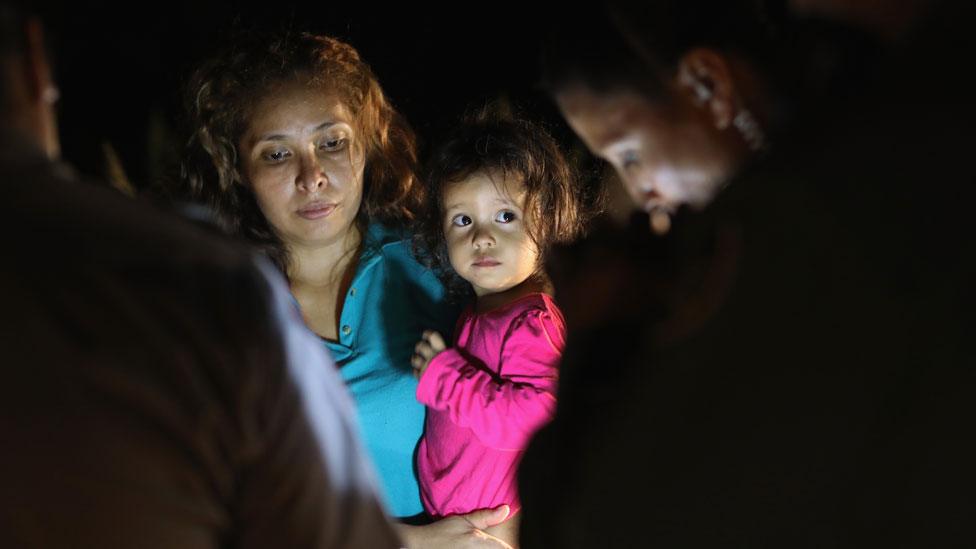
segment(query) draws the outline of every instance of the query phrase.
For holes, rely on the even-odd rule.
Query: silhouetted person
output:
[[[974,189],[969,154],[974,115],[971,97],[956,77],[971,48],[971,7],[935,2],[899,39],[890,41],[865,78],[801,113],[801,122],[779,137],[769,158],[738,177],[702,212],[677,216],[663,244],[643,232],[604,233],[574,251],[574,265],[605,265],[588,269],[585,280],[570,272],[562,281],[587,308],[561,292],[570,327],[555,421],[530,444],[519,478],[524,507],[522,547],[928,547],[973,546],[970,518],[976,509],[974,418],[976,378],[969,327],[973,325],[974,230],[967,222]]]
[[[6,4],[0,4],[0,190],[0,229],[5,258],[0,280],[3,296],[0,399],[0,547],[201,548],[230,547],[398,547],[397,540],[375,497],[373,476],[351,421],[351,402],[321,345],[302,325],[285,286],[270,264],[224,239],[106,189],[79,181],[60,163],[53,105],[57,98],[38,20]]]

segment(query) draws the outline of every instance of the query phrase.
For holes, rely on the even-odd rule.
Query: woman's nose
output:
[[[299,172],[296,178],[296,185],[301,189],[307,192],[317,191],[328,184],[328,178],[323,168],[321,163],[315,154],[306,154],[301,158]]]

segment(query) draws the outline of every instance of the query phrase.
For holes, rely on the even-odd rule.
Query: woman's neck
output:
[[[330,243],[312,246],[306,245],[295,245],[289,246],[289,261],[288,276],[293,287],[320,287],[333,285],[340,281],[351,262],[357,255],[362,239],[359,229],[354,224],[343,236]]]
[[[290,255],[289,277],[292,294],[298,302],[304,319],[308,327],[319,336],[331,341],[338,341],[338,325],[344,303],[343,297],[351,284],[354,272],[358,264],[358,252],[362,240],[359,232],[354,226],[337,242],[319,246],[294,246],[289,249]]]
[[[500,292],[481,295],[477,297],[475,307],[476,312],[483,313],[508,304],[527,295],[538,293],[552,294],[552,285],[546,274],[537,274],[530,277],[516,286]]]

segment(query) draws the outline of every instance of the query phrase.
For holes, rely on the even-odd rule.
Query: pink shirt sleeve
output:
[[[418,400],[430,408],[448,412],[451,420],[460,426],[470,428],[482,443],[495,449],[520,451],[525,449],[532,434],[553,416],[558,364],[562,350],[564,325],[546,310],[531,309],[513,319],[505,337],[501,339],[500,373],[489,372],[483,365],[471,363],[457,348],[449,348],[434,357],[421,379],[417,391]]]

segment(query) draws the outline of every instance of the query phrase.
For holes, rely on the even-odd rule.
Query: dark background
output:
[[[421,140],[421,156],[469,109],[494,101],[512,105],[531,118],[542,123],[586,164],[595,167],[558,115],[554,105],[538,86],[541,45],[547,30],[561,19],[559,8],[543,4],[517,3],[456,3],[443,6],[408,4],[393,7],[375,2],[239,6],[201,1],[196,3],[101,3],[47,8],[43,14],[52,37],[57,76],[63,94],[59,109],[64,157],[86,175],[106,175],[104,145],[111,144],[134,187],[142,188],[172,173],[185,136],[180,91],[193,68],[237,31],[284,29],[327,33],[349,41],[372,67],[390,100],[415,128]]]

